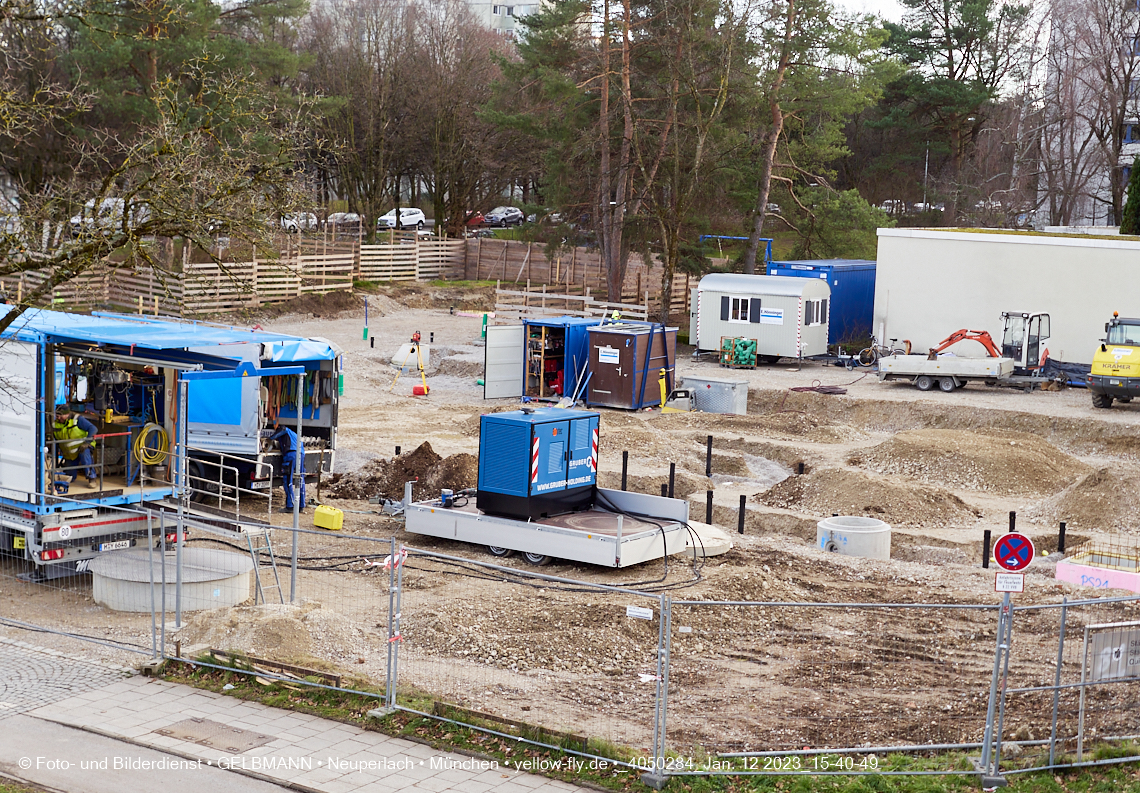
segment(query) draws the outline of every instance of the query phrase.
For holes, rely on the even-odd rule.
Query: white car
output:
[[[71,217],[69,221],[70,229],[73,234],[96,231],[106,234],[115,231],[121,224],[126,205],[123,198],[106,198],[101,201],[97,208],[95,199],[89,199],[85,204],[82,212]],[[146,204],[132,204],[129,225],[132,229],[150,220],[150,210]]]
[[[423,229],[427,218],[421,209],[409,207],[400,207],[399,212],[399,218],[397,222],[397,210],[394,209],[377,219],[377,228]]]
[[[281,227],[285,232],[292,233],[297,233],[303,231],[316,231],[319,225],[317,217],[314,213],[306,212],[301,212],[297,213],[288,213],[282,216],[280,222]]]

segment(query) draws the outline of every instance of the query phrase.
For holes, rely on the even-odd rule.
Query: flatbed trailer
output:
[[[520,551],[531,563],[540,564],[556,559],[593,564],[606,567],[624,568],[685,551],[688,532],[688,501],[617,490],[598,488],[598,503],[608,506],[526,521],[485,514],[477,509],[473,500],[464,506],[444,507],[440,499],[410,503],[404,506],[405,528],[409,532],[486,546],[497,557]]]
[[[897,355],[880,358],[878,362],[878,376],[880,381],[897,380],[909,380],[920,390],[927,391],[937,387],[946,393],[965,386],[969,381],[980,381],[990,385],[1006,385],[1030,389],[1034,386],[1047,382],[1045,378],[1029,375],[1014,375],[1015,361],[1009,358],[973,358],[946,356],[932,359],[924,355]]]

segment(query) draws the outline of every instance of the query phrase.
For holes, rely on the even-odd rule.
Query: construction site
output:
[[[1136,733],[1134,685],[1083,688],[1089,656],[1079,630],[1140,622],[1133,593],[1104,581],[1063,579],[1057,565],[1077,551],[1105,568],[1136,570],[1140,426],[1134,405],[1098,410],[1086,390],[1048,378],[1029,387],[1002,387],[986,374],[922,394],[921,372],[893,382],[881,367],[777,354],[773,363],[730,368],[662,328],[632,339],[647,364],[630,407],[606,407],[576,361],[543,396],[488,398],[495,324],[495,287],[465,282],[454,286],[396,285],[241,317],[244,325],[327,345],[342,381],[330,433],[302,426],[308,505],[294,520],[275,479],[263,500],[200,463],[184,511],[144,491],[135,508],[161,512],[169,544],[205,555],[193,564],[210,569],[210,554],[253,557],[256,569],[230,603],[198,605],[187,589],[175,607],[171,561],[160,564],[162,605],[120,608],[85,575],[29,577],[29,559],[9,559],[0,591],[0,617],[59,630],[38,638],[46,646],[73,650],[76,634],[101,640],[84,651],[123,664],[161,639],[167,657],[236,653],[258,659],[261,673],[301,679],[305,670],[338,687],[369,691],[416,712],[459,713],[481,725],[536,725],[561,746],[602,741],[659,758],[668,750],[710,756],[846,747],[989,748],[997,665],[993,647],[1002,629],[991,541],[1014,531],[1031,540],[1037,553],[1012,601],[1018,609],[999,701],[1008,758],[1078,751],[1075,741]],[[579,459],[574,415],[568,417],[572,445],[542,458],[542,471],[577,460],[590,470],[591,508],[627,516],[589,539],[613,541],[618,558],[601,564],[575,546],[511,544],[487,519],[534,531],[554,524],[552,501],[520,508],[486,500],[484,462],[509,457],[506,444],[480,448],[490,418],[502,414],[541,427],[545,410],[577,384],[584,390],[586,457]],[[668,392],[717,379],[740,386],[743,410],[704,413],[658,392],[657,369],[668,368]],[[841,551],[821,539],[821,523],[836,516],[885,527],[885,549]],[[240,529],[262,525],[272,561]],[[537,479],[539,440],[520,449]],[[398,644],[399,691],[385,694]],[[276,422],[295,421],[284,395]],[[667,680],[659,670],[662,646],[670,648]],[[665,685],[669,714],[653,714]],[[316,520],[321,509],[336,514],[336,526]],[[185,543],[168,528],[185,519]],[[147,532],[129,547],[146,555]],[[481,523],[465,535],[462,513]],[[293,366],[305,356],[296,351],[278,362]],[[565,357],[571,355],[571,323],[566,322]],[[257,376],[276,376],[263,358]],[[317,414],[306,400],[302,422]]]

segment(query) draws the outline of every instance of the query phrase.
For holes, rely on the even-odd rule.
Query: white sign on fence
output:
[[[761,307],[760,324],[779,325],[784,325],[783,309],[773,308],[765,308]]]
[[[1140,677],[1140,628],[1132,627],[1127,629],[1116,629],[1093,633],[1090,637],[1089,660],[1091,681],[1110,680]]]
[[[1024,590],[1024,574],[1016,573],[997,573],[995,576],[995,591],[1005,593],[1022,593]]]
[[[652,608],[631,605],[627,605],[626,610],[627,617],[629,617],[646,620],[652,620],[654,615]]]

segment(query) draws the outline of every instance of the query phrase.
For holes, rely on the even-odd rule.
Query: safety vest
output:
[[[53,430],[56,440],[61,441],[58,445],[60,453],[66,460],[74,460],[83,446],[83,441],[88,438],[87,433],[81,429],[75,419],[70,419],[65,422],[57,420],[53,423]]]

